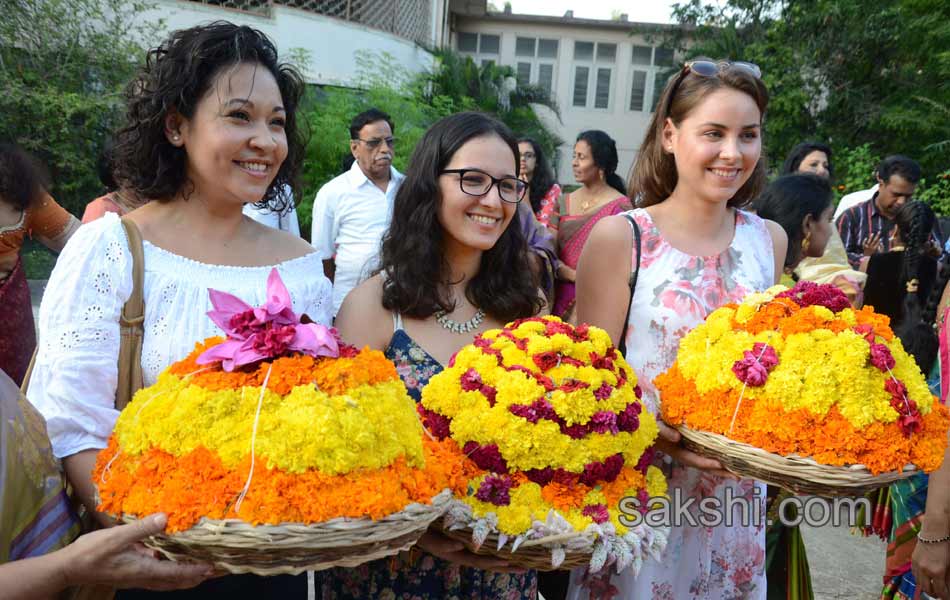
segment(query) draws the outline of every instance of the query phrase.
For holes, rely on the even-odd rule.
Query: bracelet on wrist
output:
[[[916,537],[918,541],[924,544],[936,544],[950,541],[950,535],[945,536],[937,538],[928,538],[922,537],[919,532]]]

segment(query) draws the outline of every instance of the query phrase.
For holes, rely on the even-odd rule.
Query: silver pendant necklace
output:
[[[445,329],[457,334],[463,334],[471,332],[480,326],[485,316],[485,312],[479,308],[471,319],[460,323],[448,318],[447,314],[444,310],[440,310],[434,313],[437,323]]]

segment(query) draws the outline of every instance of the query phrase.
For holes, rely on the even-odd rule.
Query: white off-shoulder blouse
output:
[[[126,236],[117,215],[108,212],[103,218],[81,227],[64,248],[46,288],[39,314],[39,350],[27,396],[45,418],[55,456],[65,457],[87,449],[104,448],[119,413],[114,408],[119,346],[119,315],[132,290],[132,260]],[[272,268],[276,267],[290,293],[295,313],[307,313],[315,322],[330,326],[332,303],[331,284],[324,274],[320,255],[315,252],[271,266],[245,267],[204,264],[172,253],[144,241],[144,290],[145,312],[142,364],[145,385],[153,384],[162,370],[192,351],[196,342],[221,333],[206,314],[211,308],[207,289],[212,288],[231,293],[255,307],[266,301],[266,280]]]

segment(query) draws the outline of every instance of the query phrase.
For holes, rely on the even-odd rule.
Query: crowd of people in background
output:
[[[945,400],[950,370],[946,325],[950,268],[938,219],[926,204],[912,200],[921,168],[908,156],[887,156],[875,170],[876,186],[834,202],[832,149],[821,142],[804,142],[791,151],[770,183],[761,134],[769,95],[756,65],[699,59],[687,62],[664,87],[627,183],[619,176],[616,140],[603,130],[582,131],[573,145],[573,186],[558,181],[542,146],[483,113],[458,113],[433,124],[414,148],[404,174],[393,166],[399,123],[375,107],[353,116],[347,142],[353,163],[319,189],[314,200],[310,243],[301,238],[293,192],[305,147],[295,115],[305,84],[261,32],[223,22],[175,32],[153,51],[128,90],[126,121],[101,154],[102,196],[89,202],[81,221],[57,205],[43,167],[19,146],[0,143],[0,369],[0,388],[8,395],[22,383],[35,350],[27,397],[44,418],[52,450],[88,513],[108,529],[76,542],[99,550],[82,558],[72,546],[38,559],[76,532],[71,521],[17,558],[30,560],[0,566],[0,587],[26,598],[37,585],[100,583],[154,589],[197,586],[180,597],[304,595],[306,577],[211,577],[207,565],[173,565],[132,550],[133,541],[163,528],[161,515],[130,530],[97,513],[91,469],[119,414],[114,404],[120,315],[132,288],[133,258],[125,231],[134,226],[143,237],[145,316],[141,367],[146,385],[215,329],[206,315],[208,286],[260,304],[268,272],[276,267],[289,289],[297,311],[338,330],[348,342],[384,350],[417,402],[422,388],[474,334],[518,318],[547,313],[605,328],[640,377],[646,406],[657,415],[662,401],[650,381],[674,361],[679,339],[717,307],[778,283],[804,280],[836,285],[858,306],[866,304],[891,317],[895,332]],[[507,563],[469,553],[458,543],[430,531],[414,552],[354,569],[334,569],[316,574],[320,598],[509,598],[587,598],[583,577],[513,570]],[[782,569],[766,571],[766,557],[790,538],[787,531],[724,525],[709,529],[674,527],[664,561],[647,560],[638,576],[623,571],[611,580],[623,598],[764,598],[766,589],[786,587]],[[927,499],[926,475],[894,486],[902,501],[888,555],[885,594],[910,599],[918,589],[947,598],[947,552],[936,556],[934,544],[912,544],[919,531],[934,539],[948,535],[950,497],[942,492]],[[767,498],[762,483],[734,478],[719,463],[684,449],[676,431],[662,424],[658,448],[671,488],[690,494]],[[40,308],[38,344],[20,248],[29,236],[60,254]],[[150,597],[143,588],[120,591],[121,598]],[[950,464],[933,477],[950,479]]]

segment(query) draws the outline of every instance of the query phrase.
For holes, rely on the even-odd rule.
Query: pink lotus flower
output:
[[[199,365],[221,362],[223,369],[229,372],[238,367],[267,359],[272,359],[290,352],[298,352],[315,356],[337,357],[340,353],[339,344],[332,330],[294,314],[289,293],[276,269],[272,269],[267,281],[267,300],[263,306],[255,308],[236,297],[225,292],[209,289],[209,296],[214,309],[207,313],[210,319],[227,334],[227,340],[206,350],[196,360]]]

